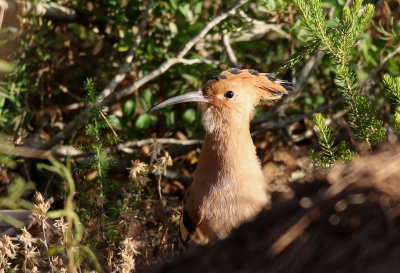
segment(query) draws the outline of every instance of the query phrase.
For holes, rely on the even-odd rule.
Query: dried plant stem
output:
[[[161,186],[161,180],[162,176],[160,175],[158,175],[157,182],[157,189],[160,200],[160,202],[162,207],[164,222],[166,219],[166,214],[164,200],[162,195]]]
[[[43,237],[43,242],[47,252],[48,252],[49,248],[48,250],[48,245],[46,237],[45,226],[45,219],[41,220],[41,221]],[[48,257],[48,261],[50,266],[51,272],[53,272],[54,266],[52,261],[50,257]]]
[[[100,113],[102,117],[106,122],[109,127],[112,131],[115,137],[118,138],[118,135],[117,134],[111,125],[106,117],[106,113],[104,111],[100,111]]]
[[[76,272],[75,265],[75,257],[74,244],[74,240],[72,232],[73,228],[73,219],[70,215],[68,218],[67,216],[67,227],[68,225],[67,235],[68,241],[67,241],[68,261],[68,268],[69,272],[75,273]],[[73,209],[72,202],[66,202],[66,211],[69,212],[73,211]]]

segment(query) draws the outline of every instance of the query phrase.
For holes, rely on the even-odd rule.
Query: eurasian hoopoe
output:
[[[171,98],[151,108],[148,113],[152,112],[171,105],[184,102],[199,102],[206,134],[198,164],[193,176],[193,182],[186,192],[184,200],[183,212],[180,223],[180,239],[183,244],[190,242],[198,244],[204,244],[227,237],[233,229],[254,218],[270,201],[268,191],[268,186],[264,178],[259,160],[250,134],[249,123],[253,115],[254,107],[262,100],[274,100],[293,90],[289,82],[278,80],[273,74],[265,73],[260,73],[255,70],[241,70],[233,68],[223,72],[207,82],[201,91],[192,92]]]

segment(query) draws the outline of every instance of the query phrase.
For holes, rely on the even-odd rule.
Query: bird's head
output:
[[[259,72],[251,69],[247,70],[241,70],[232,68],[212,78],[206,83],[201,91],[191,92],[168,99],[152,107],[147,113],[150,113],[171,105],[184,102],[200,102],[203,116],[203,122],[207,131],[211,132],[220,127],[225,127],[229,124],[233,124],[235,127],[243,125],[247,126],[251,116],[252,116],[254,107],[262,100],[277,100],[294,89],[287,81],[278,80],[273,74]]]

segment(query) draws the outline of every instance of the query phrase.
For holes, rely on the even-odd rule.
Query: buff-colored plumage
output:
[[[151,109],[150,112],[172,104],[187,101],[195,101],[200,102],[204,127],[206,131],[206,135],[197,167],[193,176],[193,182],[186,192],[184,202],[183,213],[180,224],[180,237],[183,244],[189,243],[204,244],[227,237],[233,229],[254,218],[269,202],[268,186],[265,181],[251,136],[249,128],[250,120],[253,115],[254,107],[262,100],[275,100],[292,90],[288,82],[277,80],[273,74],[259,73],[254,70],[229,69],[207,82],[201,92],[196,92],[170,99]]]

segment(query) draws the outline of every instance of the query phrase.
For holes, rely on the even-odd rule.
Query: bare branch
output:
[[[0,153],[3,154],[11,155],[16,156],[28,158],[43,159],[48,159],[48,157],[52,155],[51,151],[47,150],[38,149],[26,147],[16,146],[17,147],[12,146],[3,143],[1,144],[0,145]]]
[[[121,150],[131,149],[131,147],[139,147],[152,144],[155,140],[158,144],[175,145],[189,146],[192,145],[198,145],[203,143],[203,140],[201,139],[185,140],[169,138],[148,138],[150,139],[146,139],[135,141],[129,141],[125,143],[117,145],[117,146],[107,148],[106,151],[108,152],[112,152],[116,151]]]
[[[240,0],[235,3],[235,4],[218,15],[211,20],[200,32],[200,33],[190,40],[184,47],[177,55],[178,60],[179,59],[186,55],[191,48],[200,40],[215,26],[225,19],[230,15],[234,14],[238,8],[247,2],[249,1],[247,0]]]
[[[132,154],[138,151],[132,148],[136,147],[140,147],[153,144],[155,140],[158,144],[167,145],[179,145],[183,146],[200,145],[203,143],[203,139],[184,140],[171,138],[150,138],[134,141],[129,141],[115,146],[107,147],[105,150],[106,153],[110,153],[121,152],[128,154]],[[59,158],[65,158],[68,154],[72,158],[77,158],[90,157],[95,153],[89,152],[81,152],[72,146],[68,145],[60,145],[52,149],[52,155]],[[45,155],[49,156],[49,152]],[[0,150],[1,152],[1,145]]]
[[[195,58],[197,59],[181,59],[180,62],[181,63],[185,65],[189,65],[202,63],[206,64],[215,65],[220,65],[221,63],[221,62],[217,60],[213,60],[203,59]]]

